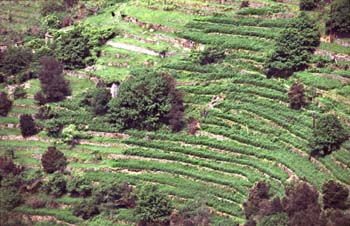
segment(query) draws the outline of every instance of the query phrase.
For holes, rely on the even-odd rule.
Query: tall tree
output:
[[[63,153],[56,149],[56,147],[48,147],[48,149],[43,155],[41,161],[45,172],[49,174],[59,170],[62,171],[63,171],[67,164],[67,159],[64,155]]]
[[[46,102],[55,102],[63,100],[66,96],[72,94],[69,85],[69,81],[65,80],[63,74],[63,68],[60,62],[55,59],[56,58],[50,57],[46,57],[41,60],[42,68],[39,74],[39,79],[41,83],[41,91],[36,95],[36,99],[39,102],[43,102],[38,98],[39,94]]]
[[[21,114],[20,117],[20,126],[21,132],[23,137],[26,137],[34,135],[38,132],[36,126],[35,122],[32,116],[28,114]]]

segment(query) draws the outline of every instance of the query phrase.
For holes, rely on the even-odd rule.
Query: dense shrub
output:
[[[105,43],[109,39],[113,37],[116,33],[110,28],[96,28],[89,26],[75,26],[68,32],[58,32],[55,34],[54,41],[55,50],[57,58],[63,63],[65,68],[70,69],[83,68],[89,64],[94,63],[97,53],[95,48]]]
[[[222,61],[225,56],[225,51],[217,47],[207,47],[204,51],[200,53],[199,59],[198,59],[200,64],[203,65],[211,64],[220,62],[221,61]]]
[[[346,141],[349,137],[348,131],[344,127],[336,115],[329,114],[321,117],[316,123],[316,127],[314,128],[310,143],[311,155],[315,156],[320,155],[325,156],[340,148],[341,144]]]
[[[33,59],[33,54],[31,50],[31,49],[23,47],[9,47],[3,54],[3,55],[0,59],[0,72],[3,72],[6,76],[14,75],[21,72],[28,68],[31,63]]]
[[[10,100],[5,92],[0,92],[0,116],[7,116],[7,115],[11,109],[12,107],[12,101]]]
[[[293,109],[298,110],[300,109],[306,104],[305,95],[304,85],[303,84],[299,82],[295,82],[290,88],[288,94],[290,106]]]
[[[249,7],[250,4],[249,1],[245,0],[241,2],[240,6],[241,10],[243,8]]]
[[[32,116],[28,114],[21,114],[20,117],[19,123],[21,131],[22,136],[25,137],[31,136],[35,135],[38,131],[36,125],[36,124]]]
[[[69,85],[69,81],[65,80],[63,74],[63,69],[61,63],[55,59],[51,57],[46,57],[41,59],[42,68],[39,73],[39,79],[41,83],[41,91],[35,95],[35,100],[40,104],[48,102],[55,102],[63,100],[66,96],[72,94]]]
[[[350,32],[350,2],[347,0],[336,0],[332,2],[331,9],[330,17],[326,24],[326,32],[330,34],[335,33],[345,34],[349,34]]]
[[[0,180],[4,177],[11,175],[17,175],[21,173],[23,169],[22,167],[17,165],[14,163],[12,158],[7,156],[0,156]]]
[[[123,83],[120,86],[118,98],[113,98],[109,103],[109,118],[110,122],[120,129],[128,129],[132,128],[139,129],[156,130],[163,124],[170,124],[173,130],[174,131],[178,131],[181,127],[184,108],[182,100],[182,95],[175,87],[175,82],[173,78],[167,75],[157,75],[156,73],[148,71],[138,71],[132,78],[127,80]]]
[[[89,90],[86,94],[83,101],[82,102],[83,105],[91,107],[92,114],[99,115],[105,114],[108,110],[108,102],[109,102],[111,98],[111,94],[109,90],[103,87],[98,87],[91,90]]]
[[[100,212],[97,206],[93,200],[83,200],[78,204],[73,207],[73,214],[76,216],[82,217],[84,219],[88,219],[100,213]]]
[[[315,24],[306,14],[302,12],[297,18],[293,19],[281,33],[276,43],[275,48],[265,65],[266,73],[268,77],[279,77],[286,78],[292,75],[295,71],[299,71],[305,69],[309,62],[311,54],[320,43],[320,32]]]
[[[64,175],[61,175],[63,174],[59,172],[55,172],[49,176],[49,178],[45,186],[46,193],[52,195],[56,197],[59,197],[66,193],[66,187],[67,181]]]
[[[11,225],[10,222],[11,222],[13,217],[10,215],[10,211],[22,203],[22,197],[17,186],[10,181],[8,180],[13,180],[13,178],[7,178],[5,179],[0,180],[0,217],[0,225]],[[19,225],[17,224],[12,224],[15,225]]]
[[[300,10],[303,10],[308,11],[312,10],[316,8],[318,3],[319,3],[319,0],[302,0],[299,2],[299,6]]]
[[[345,209],[347,206],[347,199],[349,195],[349,190],[344,186],[336,181],[330,180],[322,186],[323,202],[324,207],[325,209],[329,208],[340,209]]]
[[[46,173],[52,173],[56,171],[63,171],[66,166],[67,162],[65,161],[67,160],[63,153],[56,149],[56,147],[48,147],[48,149],[43,155],[41,160],[43,168]]]
[[[140,189],[137,195],[137,205],[135,211],[136,215],[140,220],[140,224],[145,226],[160,225],[167,224],[170,219],[171,208],[171,203],[165,195],[159,192],[157,187],[154,185],[146,185]]]
[[[79,196],[83,197],[87,197],[91,195],[92,191],[92,187],[90,182],[84,177],[78,176],[74,176],[69,182],[68,180],[67,189],[71,196],[75,197]]]
[[[93,198],[95,203],[99,205],[99,209],[101,210],[110,211],[114,209],[121,208],[127,208],[134,207],[135,205],[135,196],[134,196],[132,187],[126,182],[123,182],[115,181],[111,183],[104,183],[93,191]]]

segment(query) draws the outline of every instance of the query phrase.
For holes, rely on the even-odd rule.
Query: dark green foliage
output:
[[[14,178],[7,178],[1,180],[0,189],[0,225],[9,225],[8,223],[12,220],[10,214],[9,216],[10,211],[22,203],[22,197],[16,184],[13,183]]]
[[[316,8],[318,3],[319,3],[319,0],[301,0],[299,3],[300,10],[303,10],[308,11],[312,10]]]
[[[55,38],[55,48],[56,54],[59,60],[63,63],[65,68],[70,69],[80,68],[84,68],[86,64],[85,58],[91,56],[90,49],[94,48],[89,41],[89,37],[83,34],[84,30],[83,26],[74,26],[74,28],[68,32],[58,33]]]
[[[330,208],[339,209],[343,209],[347,207],[347,199],[349,194],[349,190],[344,186],[336,181],[331,180],[329,181],[323,185],[322,189],[323,199],[323,204],[325,209]]]
[[[326,24],[327,30],[326,28],[326,32],[330,34],[334,33],[345,34],[349,34],[350,32],[350,1],[348,0],[334,0],[332,3],[330,17]]]
[[[60,12],[64,11],[65,9],[63,2],[60,0],[47,0],[42,2],[40,11],[41,15],[45,16],[53,13]]]
[[[211,225],[211,221],[210,219],[212,215],[209,209],[206,205],[204,201],[200,199],[196,199],[193,201],[191,201],[187,203],[184,207],[179,209],[180,210],[171,215],[171,225],[177,226],[197,226],[195,225],[207,226]]]
[[[67,189],[66,188],[67,181],[64,175],[60,172],[56,172],[52,174],[51,174],[45,186],[46,193],[52,195],[56,197],[59,197],[66,193]]]
[[[85,199],[77,205],[75,205],[73,209],[73,213],[75,216],[79,216],[83,218],[84,219],[88,219],[100,213],[97,206],[93,200],[85,200]]]
[[[63,153],[56,149],[56,147],[48,147],[48,149],[43,155],[41,160],[43,168],[46,173],[52,173],[56,171],[63,171],[67,164],[66,160],[67,160]]]
[[[141,225],[149,226],[166,224],[169,220],[171,211],[171,203],[165,195],[159,192],[157,187],[154,185],[146,185],[140,189],[137,195],[138,200],[137,201],[137,205],[135,210],[136,214],[140,221]]]
[[[36,127],[36,124],[32,116],[28,114],[21,114],[20,117],[19,123],[21,131],[21,133],[23,137],[27,137],[35,135],[38,131]]]
[[[89,26],[75,26],[68,32],[59,32],[55,34],[54,40],[55,52],[58,59],[63,63],[65,68],[70,69],[84,68],[85,66],[94,62],[97,54],[96,50],[94,48],[99,46],[105,43],[109,39],[113,37],[115,33],[112,29],[108,28],[96,28]]]
[[[21,47],[9,47],[4,53],[2,57],[0,57],[0,72],[1,72],[8,76],[17,74],[18,73],[23,72],[31,63],[33,59],[33,54],[31,50],[32,49]]]
[[[299,110],[306,104],[305,95],[304,85],[303,84],[299,82],[295,82],[290,88],[288,94],[290,106],[292,109]]]
[[[135,74],[132,78],[125,81],[121,84],[119,89],[118,98],[113,98],[109,103],[109,119],[112,124],[121,129],[128,129],[132,128],[139,129],[156,130],[163,124],[170,124],[173,130],[174,131],[178,131],[181,127],[183,111],[184,110],[181,93],[175,88],[175,81],[171,76],[165,75],[158,75],[153,72],[147,71],[142,71]]]
[[[111,98],[111,94],[109,90],[105,88],[101,87],[97,87],[99,88],[94,88],[93,90],[89,90],[84,99],[82,102],[83,105],[92,107],[91,108],[91,110],[94,115],[100,115],[105,114],[108,110],[108,102],[109,102]]]
[[[292,75],[295,71],[299,71],[305,69],[309,62],[311,54],[320,43],[320,33],[314,23],[305,13],[301,13],[298,17],[292,20],[282,32],[277,40],[275,48],[272,54],[265,65],[266,72],[268,77],[279,77],[286,78]]]
[[[310,143],[311,155],[320,155],[325,156],[340,148],[341,144],[346,141],[349,137],[348,131],[344,127],[339,120],[336,115],[329,114],[321,117],[317,122],[316,120],[316,126],[313,132]]]
[[[12,101],[10,100],[5,92],[0,92],[0,116],[4,116],[4,118],[8,114],[12,107]]]
[[[348,226],[350,221],[350,214],[349,209],[346,211],[342,211],[338,209],[328,209],[325,213],[324,219],[325,217],[326,226]]]
[[[110,211],[114,209],[121,208],[127,208],[134,207],[135,205],[135,197],[132,192],[132,188],[127,182],[123,182],[115,181],[111,183],[105,183],[100,186],[93,191],[93,198],[95,203],[99,205],[99,209],[101,210],[105,210]]]
[[[241,2],[240,6],[241,10],[243,8],[249,7],[250,3],[249,5],[249,1],[245,0]]]
[[[71,196],[75,197],[79,196],[83,197],[87,197],[91,195],[92,191],[92,187],[90,182],[84,177],[79,176],[75,176],[77,177],[73,177],[69,182],[68,180],[67,189]]]
[[[7,156],[0,156],[0,180],[5,177],[11,175],[13,176],[16,175],[20,174],[22,172],[23,168],[19,166],[14,163],[12,158]]]
[[[41,91],[35,95],[35,100],[40,104],[47,102],[55,102],[63,100],[66,96],[72,94],[69,85],[69,81],[65,80],[63,74],[63,68],[60,62],[54,58],[50,57],[46,57],[41,59],[42,68],[39,74],[39,79],[41,83]]]

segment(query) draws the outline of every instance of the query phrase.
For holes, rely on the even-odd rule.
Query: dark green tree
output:
[[[67,189],[66,187],[67,183],[67,180],[64,175],[60,172],[55,172],[49,176],[49,178],[45,186],[46,193],[52,195],[56,197],[59,197],[66,193]]]
[[[268,77],[279,77],[286,78],[292,75],[296,71],[304,70],[307,66],[309,62],[311,54],[315,51],[316,47],[320,44],[320,33],[314,21],[312,21],[303,11],[297,18],[293,19],[281,33],[276,41],[275,48],[265,65],[266,73]]]
[[[80,196],[85,198],[91,195],[93,187],[92,186],[90,182],[84,177],[78,176],[76,176],[69,180],[67,185],[67,189],[71,196],[76,197]]]
[[[178,130],[182,121],[182,117],[184,109],[181,94],[175,87],[175,83],[172,77],[165,75],[157,75],[156,73],[148,71],[138,71],[132,78],[127,80],[121,84],[118,94],[118,98],[113,98],[109,103],[109,119],[112,124],[121,129],[131,129],[129,128],[139,129],[156,130],[163,124],[170,124],[174,131]]]
[[[43,102],[55,102],[63,100],[66,96],[72,94],[69,85],[69,81],[65,80],[63,73],[63,68],[60,62],[55,59],[56,58],[50,57],[46,57],[41,59],[42,68],[39,73],[39,79],[41,83],[41,91],[36,94],[35,98],[39,104]]]
[[[306,106],[305,93],[304,86],[303,84],[299,82],[295,82],[290,88],[288,94],[290,105],[291,108],[297,110],[301,109],[305,104]]]
[[[65,168],[67,164],[67,159],[64,155],[63,153],[56,149],[56,147],[48,147],[48,149],[43,155],[41,161],[45,172],[50,174],[56,171],[63,171]]]
[[[326,24],[326,32],[329,34],[335,33],[342,34],[349,34],[350,32],[350,1],[348,0],[334,0],[332,3],[331,8],[330,17]]]
[[[346,141],[349,137],[348,131],[344,127],[336,115],[329,114],[321,117],[316,124],[316,127],[314,128],[312,137],[309,145],[311,150],[311,155],[315,156],[320,155],[325,156],[340,148],[341,144]]]
[[[12,107],[12,101],[10,100],[5,92],[0,92],[0,116],[4,116],[4,118],[8,114]]]
[[[28,114],[21,114],[20,117],[19,123],[21,131],[21,133],[23,137],[27,137],[35,135],[38,131],[36,125],[36,124],[32,116]]]
[[[135,210],[136,214],[140,221],[140,224],[145,226],[162,225],[168,223],[170,219],[170,214],[172,209],[170,200],[163,194],[159,192],[158,188],[154,185],[146,185],[140,189],[137,195],[137,205]]]

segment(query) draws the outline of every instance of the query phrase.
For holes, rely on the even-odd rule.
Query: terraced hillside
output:
[[[30,173],[41,167],[41,155],[54,143],[68,158],[68,170],[77,175],[83,175],[93,181],[117,178],[126,180],[135,186],[145,182],[159,185],[161,191],[171,197],[176,206],[199,197],[206,200],[207,205],[214,214],[213,225],[224,225],[243,224],[245,220],[242,204],[247,198],[250,189],[258,180],[265,180],[271,183],[273,191],[282,195],[285,187],[292,180],[308,181],[319,189],[329,178],[350,185],[350,152],[344,148],[325,157],[309,159],[309,140],[312,135],[312,115],[315,110],[318,115],[332,112],[337,113],[345,123],[350,123],[350,71],[339,67],[315,66],[305,71],[296,73],[290,79],[267,79],[263,71],[263,65],[274,44],[275,39],[290,20],[298,14],[298,1],[278,2],[266,0],[256,0],[250,3],[250,7],[240,8],[241,1],[191,1],[173,0],[164,5],[162,1],[138,1],[117,4],[98,15],[83,19],[81,23],[98,27],[111,26],[118,31],[118,35],[101,47],[101,55],[94,66],[76,71],[66,71],[65,77],[71,81],[72,96],[60,104],[50,104],[52,108],[62,109],[62,119],[68,124],[78,124],[81,131],[91,136],[72,149],[57,138],[48,137],[45,132],[23,139],[18,126],[18,115],[22,113],[35,114],[39,108],[34,104],[33,96],[41,86],[36,78],[23,84],[28,97],[16,100],[8,117],[0,117],[0,149],[2,154],[8,149],[15,150],[15,162],[25,166]],[[123,133],[117,133],[91,117],[74,102],[84,92],[100,79],[108,83],[116,81],[122,82],[129,76],[132,69],[139,66],[155,68],[176,78],[177,86],[184,94],[186,117],[193,117],[200,122],[200,130],[194,135],[189,135],[186,129],[178,133],[171,133],[167,128],[154,132],[128,130]],[[56,200],[61,208],[46,207],[35,209],[25,204],[17,208],[16,212],[37,221],[53,220],[57,222],[79,225],[84,220],[73,215],[72,206],[83,199],[66,195]],[[289,108],[288,89],[297,80],[303,82],[308,90],[317,94],[308,107],[299,111]],[[191,60],[190,55],[195,51],[201,51],[208,45],[225,49],[225,58],[221,63],[201,65]],[[316,53],[343,57],[338,61],[342,64],[349,64],[349,48],[339,43],[349,41],[344,39],[332,44],[323,42]],[[1,6],[1,23],[7,11],[24,13],[8,25],[12,30],[17,30],[16,24],[35,15],[30,11],[35,9],[35,1],[23,10],[23,3]],[[118,225],[134,225],[132,209],[122,209],[115,214]],[[100,155],[102,160],[96,160],[96,155]],[[117,14],[113,18],[111,12]]]

